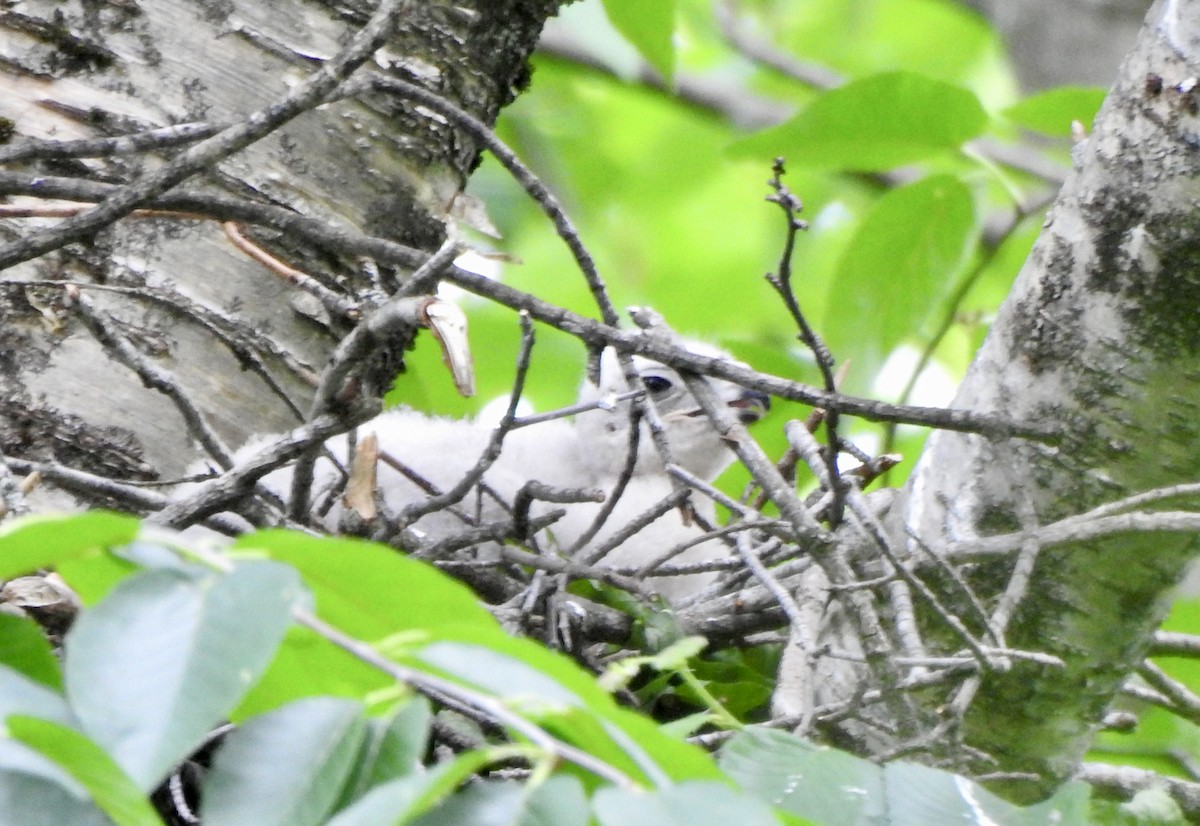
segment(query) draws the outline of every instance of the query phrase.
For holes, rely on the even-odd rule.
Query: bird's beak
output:
[[[756,391],[743,389],[740,395],[728,404],[735,409],[739,420],[745,425],[753,424],[765,416],[770,409],[770,398],[766,394]]]

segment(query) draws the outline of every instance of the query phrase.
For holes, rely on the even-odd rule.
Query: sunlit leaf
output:
[[[92,511],[87,513],[65,516],[58,514],[41,514],[18,518],[0,525],[0,579],[5,579],[45,567],[51,567],[61,562],[105,548],[128,543],[135,538],[139,529],[139,521],[134,517],[102,511]]]
[[[498,628],[497,623],[466,586],[425,563],[405,557],[388,547],[358,540],[314,537],[294,532],[272,530],[243,536],[234,544],[238,550],[265,550],[276,560],[295,566],[315,595],[318,615],[354,636],[371,640],[408,629],[431,629],[443,626],[477,626],[488,629]]]
[[[828,91],[786,123],[738,142],[734,147],[735,155],[765,158],[784,156],[790,165],[832,169],[868,171],[884,170],[926,159],[955,149],[980,134],[987,123],[986,112],[972,93],[954,85],[907,71],[874,75]]]
[[[855,359],[857,375],[871,375],[887,353],[905,338],[916,334],[950,288],[970,249],[978,229],[971,192],[955,177],[940,174],[891,191],[881,198],[859,227],[855,239],[848,245],[832,282],[822,325],[827,343],[837,359]]]
[[[675,64],[675,51],[673,42],[676,0],[654,0],[650,3],[643,0],[603,0],[606,13],[615,28],[633,44],[647,61],[668,81],[673,77]]]
[[[21,673],[52,689],[61,690],[61,669],[41,628],[30,619],[0,613],[0,663]]]
[[[1063,86],[1037,93],[1004,110],[1002,114],[1009,120],[1022,127],[1049,135],[1066,137],[1072,135],[1072,123],[1076,121],[1089,128],[1107,94],[1107,90],[1096,87]]]

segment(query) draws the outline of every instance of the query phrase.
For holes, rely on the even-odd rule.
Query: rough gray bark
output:
[[[65,247],[6,269],[0,286],[0,454],[54,463],[122,480],[175,479],[204,452],[220,465],[222,450],[239,446],[251,433],[287,430],[308,415],[315,377],[355,317],[340,317],[235,248],[214,219],[129,217]],[[302,0],[185,2],[161,0],[98,4],[81,0],[20,0],[0,12],[0,123],[9,152],[30,139],[61,141],[123,135],[184,123],[201,136],[239,123],[300,87],[364,25],[379,3]],[[267,204],[430,251],[438,246],[479,151],[476,142],[427,110],[397,97],[372,92],[315,106],[182,184],[189,192],[226,196],[250,207]],[[527,58],[557,0],[403,2],[395,30],[359,73],[380,72],[422,85],[488,124],[528,80]],[[64,199],[91,200],[83,184],[134,182],[196,142],[190,141],[62,159],[53,148],[4,164],[3,192],[17,204],[44,206],[46,201],[18,197],[32,186],[67,177]],[[374,288],[358,262],[309,242],[242,221],[245,233],[317,279],[352,307]],[[361,395],[370,396],[397,368],[411,331],[378,357]],[[61,218],[0,220],[0,248],[57,224]],[[407,273],[384,269],[382,286],[394,290]],[[84,283],[77,299],[49,281]]]
[[[1088,140],[1077,148],[1077,164],[1046,221],[1046,226],[957,395],[953,406],[1061,424],[1062,438],[1055,446],[1020,440],[998,441],[943,431],[932,436],[898,511],[907,529],[938,550],[957,540],[1030,529],[1135,492],[1197,479],[1200,462],[1194,447],[1200,434],[1200,339],[1197,202],[1197,101],[1192,88],[1200,68],[1200,3],[1165,0],[1154,5]],[[995,759],[994,771],[1032,773],[1033,779],[1012,781],[1009,792],[1034,798],[1072,773],[1119,685],[1145,655],[1150,634],[1164,615],[1166,595],[1196,550],[1189,535],[1133,534],[1041,550],[1005,638],[1009,646],[1055,654],[1067,664],[1063,669],[1014,660],[1008,672],[987,672],[960,725],[964,741]],[[1013,561],[977,565],[968,575],[992,606],[1009,581]],[[950,648],[958,643],[943,630],[938,634]]]

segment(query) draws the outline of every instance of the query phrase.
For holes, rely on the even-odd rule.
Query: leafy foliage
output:
[[[7,734],[0,751],[0,821],[18,822],[31,799],[70,823],[101,822],[101,813],[121,826],[159,823],[145,797],[206,741],[221,718],[236,718],[201,783],[201,816],[205,824],[363,824],[404,823],[621,824],[633,822],[727,824],[886,822],[892,824],[947,822],[980,806],[998,822],[1043,822],[1053,810],[1077,823],[1088,803],[1078,786],[1024,814],[959,778],[919,766],[872,764],[777,731],[748,730],[727,744],[718,763],[647,719],[618,706],[594,679],[562,656],[505,635],[453,579],[380,546],[275,531],[243,538],[231,562],[207,557],[193,540],[159,534],[108,550],[87,531],[110,524],[105,513],[57,519],[65,540],[37,553],[44,565],[80,554],[125,556],[137,548],[145,566],[132,569],[102,600],[84,611],[65,640],[62,681],[38,682],[26,675],[46,669],[44,650],[8,650],[0,672],[0,709]],[[436,685],[438,698],[466,711],[473,744],[449,760],[429,761],[430,727],[449,724],[456,714],[438,713],[409,687]],[[343,697],[302,696],[271,674],[300,648],[310,669],[342,676]],[[362,662],[344,655],[352,630],[363,649],[416,675],[407,685],[372,662],[381,681],[360,682]],[[312,605],[336,633],[283,634],[283,624],[305,617]],[[464,785],[471,778],[517,760],[534,768],[523,782],[492,778]],[[14,530],[0,544],[0,553],[31,553],[24,531]],[[256,681],[256,711],[246,715],[244,703]],[[855,786],[855,810],[838,788]],[[657,667],[669,667],[679,655],[664,655]]]
[[[0,821],[31,823],[154,823],[145,798],[225,720],[235,721],[203,783],[205,823],[457,824],[792,823],[927,823],[982,816],[1000,823],[1085,822],[1090,801],[1077,785],[1025,812],[952,775],[904,763],[876,766],[776,731],[748,730],[731,739],[718,761],[675,734],[713,720],[751,720],[765,700],[769,655],[726,652],[672,663],[665,655],[636,664],[660,670],[633,690],[645,699],[671,692],[702,714],[664,727],[616,702],[608,687],[565,657],[506,633],[463,586],[427,566],[366,543],[268,531],[239,539],[229,560],[215,559],[189,539],[143,531],[127,516],[95,514],[13,521],[0,528],[0,577],[54,566],[88,605],[66,640],[61,667],[32,622],[0,615]],[[588,72],[551,52],[539,58],[534,86],[503,117],[499,131],[564,198],[620,302],[653,304],[682,329],[717,338],[760,368],[810,381],[817,375],[770,290],[757,280],[778,258],[778,214],[760,203],[771,157],[786,154],[812,223],[798,256],[801,300],[841,362],[853,363],[845,387],[905,399],[918,376],[888,367],[898,352],[918,351],[948,376],[960,374],[1035,235],[1040,217],[1023,215],[997,236],[984,233],[985,218],[1045,193],[1045,180],[982,155],[976,140],[1016,141],[1014,126],[1062,136],[1098,108],[1097,90],[1055,90],[1019,102],[996,34],[958,4],[933,0],[753,2],[741,24],[770,33],[775,47],[844,74],[845,84],[823,87],[748,61],[723,39],[708,3],[604,0],[610,22],[668,82],[705,74],[737,80],[738,97],[766,104],[754,110],[706,108],[624,80],[629,71]],[[590,301],[559,241],[493,161],[471,183],[504,233],[506,251],[524,263],[503,268],[503,278],[551,301],[586,311]],[[518,336],[510,313],[468,298],[483,401],[506,392]],[[1107,735],[1099,742],[1103,756],[1173,770],[1168,754],[1196,747],[1195,726],[1148,714],[1137,736]],[[572,401],[580,352],[574,340],[542,336],[528,383],[529,396],[546,408]],[[455,415],[468,410],[425,347],[389,399]],[[451,759],[432,760],[427,749],[434,726],[459,726],[468,745]],[[418,683],[443,701],[453,696],[474,715],[439,714],[412,689]],[[1181,602],[1174,619],[1182,630],[1200,627],[1196,606]],[[899,448],[914,456],[921,437],[901,431]],[[1193,668],[1171,666],[1174,676],[1200,685]],[[532,768],[520,781],[502,777],[513,764]],[[1047,151],[1065,167],[1066,147]],[[861,425],[857,437],[883,438]]]

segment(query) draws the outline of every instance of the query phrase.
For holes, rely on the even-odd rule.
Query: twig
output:
[[[792,283],[792,261],[797,233],[808,228],[807,224],[797,217],[803,208],[801,202],[782,181],[784,173],[784,158],[776,158],[772,168],[772,177],[768,182],[774,193],[765,200],[780,206],[786,220],[785,241],[776,272],[765,277],[780,296],[799,330],[798,337],[813,354],[822,378],[826,392],[833,393],[837,391],[833,357],[825,343],[809,324],[800,308]],[[839,414],[835,407],[825,411],[824,419],[827,437],[827,448],[822,454],[826,469],[826,485],[832,496],[826,511],[830,526],[835,527],[841,522],[844,509],[844,492],[838,464],[841,442],[838,432]]]
[[[507,704],[499,699],[444,678],[399,664],[382,656],[374,647],[353,638],[304,609],[298,608],[293,611],[295,621],[361,660],[397,680],[435,698],[447,697],[478,710],[496,722],[509,728],[549,755],[572,763],[621,788],[632,789],[638,785],[621,770],[584,751],[556,738],[543,729],[511,710]],[[653,767],[642,764],[642,768],[649,771]]]
[[[15,479],[6,457],[0,452],[0,520],[12,516],[19,516],[30,512],[31,508],[26,499],[20,483]]]
[[[92,304],[76,287],[66,287],[68,297],[77,309],[80,318],[96,340],[118,361],[135,372],[146,387],[156,390],[169,398],[183,418],[190,432],[223,468],[231,467],[233,460],[232,453],[193,402],[173,374],[151,362],[136,349]]]
[[[516,410],[524,391],[524,385],[535,340],[534,329],[527,315],[521,315],[522,336],[508,406],[500,421],[492,431],[488,444],[474,466],[451,488],[442,494],[408,506],[403,510],[398,519],[400,526],[411,525],[423,516],[462,499],[482,478],[485,473],[500,456],[503,443],[516,415]]]
[[[1024,542],[1035,539],[1043,549],[1070,543],[1081,542],[1123,534],[1156,532],[1189,533],[1200,532],[1200,513],[1168,511],[1134,511],[1083,521],[1078,517],[1071,517],[1039,528],[1031,533],[1022,532],[957,541],[949,544],[937,551],[945,559],[957,562],[966,562],[1006,556],[1020,550]]]
[[[677,488],[616,531],[602,542],[589,549],[582,559],[585,564],[594,565],[610,552],[621,545],[631,537],[665,514],[684,503],[690,494],[686,488]]]
[[[1178,632],[1171,632],[1159,630],[1153,635],[1148,655],[1153,656],[1171,656],[1195,658],[1200,656],[1200,635],[1187,634]]]
[[[607,290],[591,255],[583,243],[578,231],[557,199],[533,172],[526,167],[512,150],[504,144],[488,126],[442,97],[422,87],[396,78],[373,75],[363,80],[373,88],[416,101],[443,116],[482,144],[496,158],[542,209],[551,220],[559,237],[563,239],[575,259],[606,325],[618,328],[621,319],[607,294]]]
[[[640,419],[641,407],[631,405],[629,413],[629,423],[625,459],[622,469],[611,489],[604,492],[605,500],[592,521],[570,548],[566,549],[566,555],[573,558],[579,556],[581,549],[587,546],[603,527],[619,503],[632,479],[637,465],[641,436]],[[631,390],[621,396],[635,398],[645,395],[644,387],[641,391]]]
[[[123,286],[71,280],[58,280],[12,279],[0,278],[0,286],[15,286],[74,287],[82,290],[117,293],[135,297],[167,307],[182,318],[199,326],[213,336],[230,351],[239,364],[258,376],[275,396],[279,398],[298,420],[303,419],[303,413],[268,369],[258,350],[278,359],[300,380],[313,386],[317,384],[317,376],[313,370],[267,336],[219,312],[194,301],[169,288],[145,286]]]
[[[1083,763],[1078,770],[1075,777],[1101,789],[1117,794],[1122,799],[1130,799],[1140,791],[1157,788],[1163,788],[1179,806],[1185,817],[1194,823],[1200,816],[1200,783],[1183,781],[1153,771],[1127,766],[1118,766],[1096,763]]]
[[[163,508],[148,519],[149,523],[171,527],[180,527],[218,512],[239,498],[261,477],[292,460],[309,448],[366,420],[373,411],[364,407],[349,410],[344,416],[323,415],[280,436],[263,445],[255,454],[242,459],[227,471],[214,479],[197,484],[194,490]]]
[[[200,122],[194,122],[149,129],[145,131],[110,137],[60,141],[28,138],[0,147],[0,163],[46,159],[115,156],[168,148],[182,144],[191,143],[210,137],[220,129],[216,125]]]
[[[1169,708],[1174,714],[1195,724],[1200,724],[1200,697],[1190,690],[1182,683],[1172,678],[1158,666],[1149,661],[1144,661],[1137,671],[1138,675],[1170,702]]]
[[[647,391],[643,388],[630,390],[610,398],[603,398],[588,402],[581,402],[547,412],[517,417],[513,422],[512,429],[516,429],[576,415],[580,413],[596,410],[612,410],[615,403],[632,400],[643,397]]]
[[[327,311],[343,319],[356,320],[361,316],[361,310],[355,301],[330,289],[308,274],[289,265],[272,255],[244,235],[240,226],[234,222],[222,222],[223,231],[236,248],[271,272],[318,299]]]

